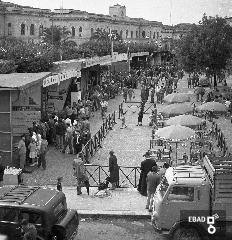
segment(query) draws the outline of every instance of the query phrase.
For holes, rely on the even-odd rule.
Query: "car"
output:
[[[6,235],[8,240],[22,239],[22,234],[21,223],[23,219],[27,219],[32,224],[36,227],[38,235],[37,240],[72,240],[76,236],[79,223],[79,217],[76,210],[67,209],[67,206],[65,194],[57,190],[43,187],[18,185],[19,186],[4,186],[0,188],[0,234]]]

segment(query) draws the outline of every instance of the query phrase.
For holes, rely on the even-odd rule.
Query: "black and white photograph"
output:
[[[0,0],[0,240],[232,240],[232,0],[40,0]]]

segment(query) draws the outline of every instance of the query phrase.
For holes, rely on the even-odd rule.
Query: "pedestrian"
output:
[[[74,155],[79,154],[81,152],[82,148],[82,146],[83,140],[81,136],[80,131],[76,130],[74,130],[73,133],[73,141]]]
[[[25,135],[22,135],[18,145],[19,161],[19,165],[20,169],[24,169],[26,161],[26,151],[27,151],[25,143]]]
[[[156,161],[154,159],[150,158],[150,153],[148,152],[146,152],[144,156],[145,158],[145,160],[141,162],[141,170],[139,182],[138,186],[138,190],[142,196],[147,196],[147,183],[146,181],[148,172],[151,171],[151,170],[153,166],[157,166]]]
[[[58,191],[62,191],[62,185],[63,177],[58,177],[57,180],[57,189]]]
[[[29,157],[31,160],[31,162],[32,166],[36,164],[37,154],[37,149],[36,142],[34,138],[33,139],[32,137],[31,142],[28,147],[30,151],[29,156]]]
[[[127,126],[125,122],[126,122],[125,115],[127,113],[122,113],[122,119],[121,117],[122,124],[121,129],[128,127]]]
[[[5,167],[2,163],[2,158],[0,155],[0,187],[4,186],[3,185],[3,180]]]
[[[56,126],[56,137],[57,149],[63,149],[64,141],[65,130],[66,130],[65,124],[61,118],[59,118],[57,123]]]
[[[117,163],[117,159],[115,155],[114,156],[114,152],[112,149],[109,153],[110,157],[109,158],[109,167],[110,177],[110,181],[112,185],[113,186],[109,189],[114,190],[117,186],[118,188],[119,176],[119,168]]]
[[[161,178],[165,175],[166,171],[170,166],[170,164],[165,162],[162,167],[163,168],[159,170],[159,174]]]
[[[33,224],[29,223],[30,222],[26,219],[23,219],[21,223],[22,229],[24,234],[23,236],[23,240],[36,240],[37,238],[37,232],[36,228]]]
[[[183,159],[185,164],[187,164],[188,160],[188,157],[186,153],[184,153],[182,157],[182,159]]]
[[[46,154],[48,150],[48,143],[46,139],[44,138],[43,137],[41,141],[40,152],[38,160],[38,167],[39,169],[42,163],[42,165],[43,169],[46,170]]]
[[[127,101],[128,87],[127,89],[126,85],[123,89],[123,97],[125,102],[127,102]]]
[[[131,102],[133,93],[134,93],[134,91],[132,87],[131,86],[128,90],[129,101]]]
[[[151,89],[151,99],[150,103],[154,103],[154,102],[155,88],[153,86]]]
[[[154,165],[149,173],[148,173],[146,181],[147,181],[147,200],[146,209],[150,210],[148,211],[151,212],[152,212],[153,200],[154,195],[156,191],[156,189],[160,182],[160,175],[158,173],[158,168],[156,164],[155,167]]]
[[[72,142],[72,138],[73,132],[72,128],[69,123],[66,124],[67,126],[65,134],[65,142],[64,147],[62,151],[62,153],[65,153],[67,146],[69,146],[69,150],[70,152],[68,153],[73,154]]]
[[[138,122],[137,126],[142,126],[143,115],[143,111],[141,109],[138,114]]]
[[[73,174],[76,179],[77,187],[77,195],[81,195],[82,193],[81,189],[84,185],[85,186],[88,194],[89,196],[89,185],[90,187],[88,176],[87,177],[86,171],[83,160],[83,156],[82,153],[79,153],[78,156],[78,158],[73,160],[73,168],[74,174]]]

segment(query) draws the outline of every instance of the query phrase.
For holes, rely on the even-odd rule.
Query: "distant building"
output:
[[[220,17],[230,17],[228,18],[232,17],[232,0],[217,0],[217,5],[218,7],[217,11],[219,12],[217,12]]]
[[[131,18],[126,15],[126,7],[118,4],[109,7],[109,15],[90,13],[83,11],[71,9],[55,9],[53,13],[50,9],[42,9],[25,6],[22,6],[12,3],[0,1],[0,36],[13,36],[28,41],[38,41],[43,32],[44,28],[54,25],[64,26],[71,31],[71,39],[78,44],[88,41],[94,32],[98,29],[104,30],[110,33],[112,30],[116,31],[121,36],[123,40],[134,42],[153,42],[160,43],[162,39],[171,38],[178,38],[182,36],[182,30],[175,31],[175,27],[163,25],[161,22],[153,21],[149,21],[142,18]]]

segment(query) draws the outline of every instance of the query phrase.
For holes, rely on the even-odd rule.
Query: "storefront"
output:
[[[48,72],[45,72],[43,73],[24,73],[4,74],[0,75],[0,154],[3,159],[3,163],[10,166],[14,164],[13,161],[13,148],[14,144],[18,141],[21,135],[27,132],[29,127],[32,127],[32,123],[35,121],[38,122],[41,117],[41,91],[42,81],[52,73]]]
[[[77,102],[81,97],[82,93],[81,88],[81,73],[82,72],[73,70],[74,71],[70,71],[50,76],[43,80],[42,93],[41,101],[42,111],[42,117],[46,118],[53,114],[58,114],[58,115],[62,114],[64,107],[68,105],[73,105],[73,102]]]

